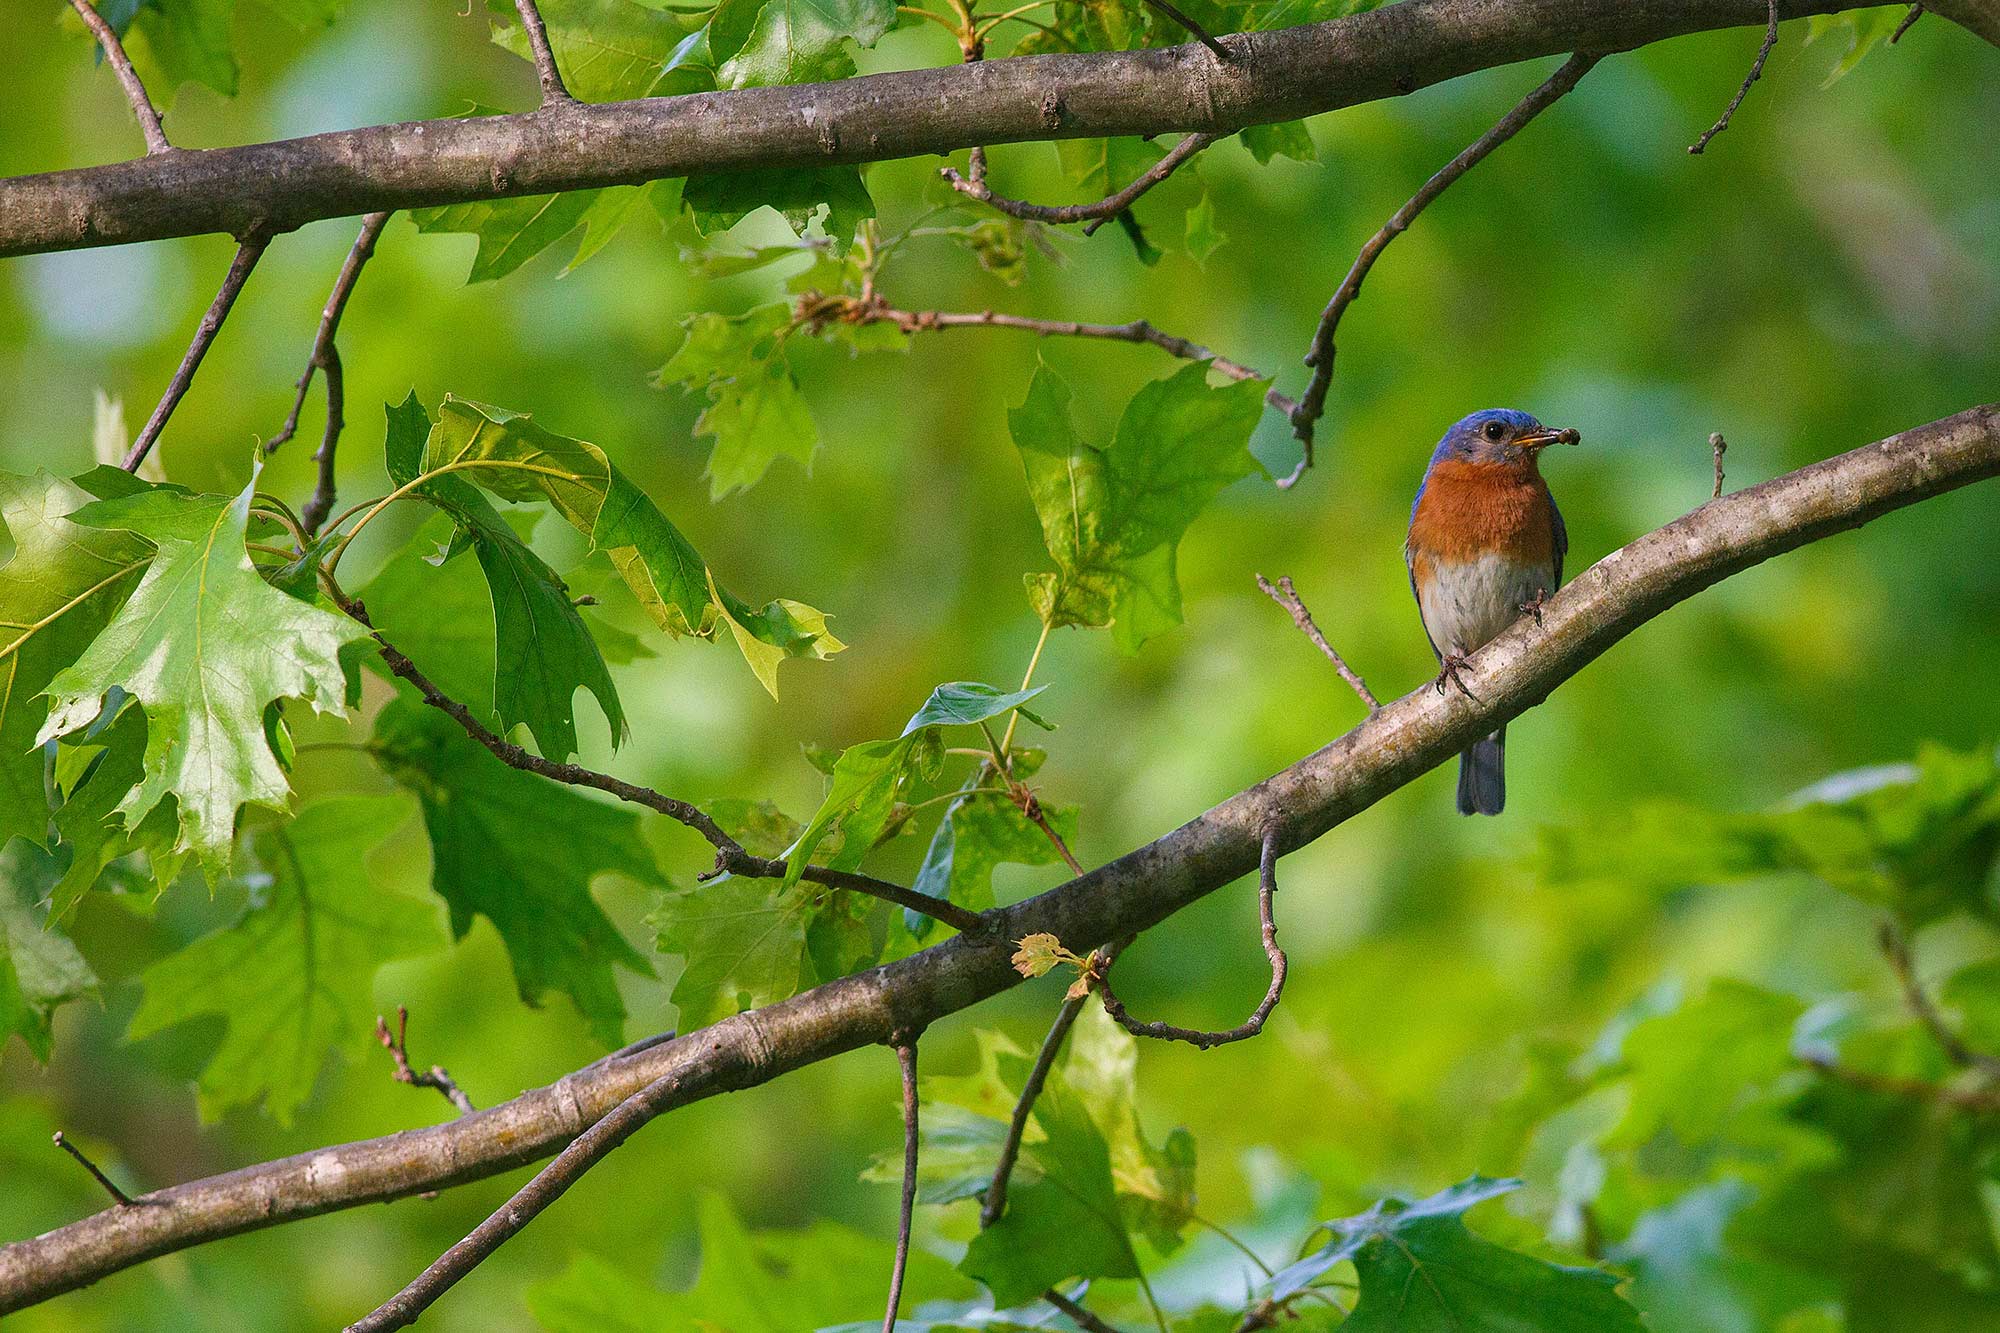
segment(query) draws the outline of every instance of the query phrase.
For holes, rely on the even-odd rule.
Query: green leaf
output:
[[[375,727],[378,758],[388,773],[419,796],[431,842],[433,886],[449,905],[453,937],[463,938],[476,914],[488,916],[505,942],[523,1001],[536,1006],[550,990],[569,994],[597,1038],[609,1047],[620,1044],[625,1011],[613,975],[614,964],[649,977],[653,971],[613,925],[591,895],[591,883],[611,872],[648,886],[666,884],[640,831],[638,814],[501,763],[441,712],[404,697],[383,708]]]
[[[1239,137],[1261,167],[1269,164],[1274,157],[1283,156],[1307,162],[1317,159],[1316,147],[1305,121],[1289,121],[1244,128]]]
[[[671,194],[678,189],[678,181],[661,181],[642,186],[624,186],[537,196],[474,201],[411,211],[410,218],[424,234],[470,234],[478,237],[478,249],[466,280],[468,284],[501,278],[581,227],[583,233],[571,259],[561,272],[566,275],[597,254],[634,215],[635,206],[650,192]]]
[[[655,382],[707,393],[709,405],[696,422],[695,431],[715,441],[707,471],[713,500],[756,484],[776,459],[788,456],[809,469],[818,444],[818,430],[783,350],[791,325],[790,307],[781,301],[732,317],[706,311],[687,318],[683,343],[657,374]]]
[[[1385,1199],[1365,1214],[1323,1224],[1334,1238],[1320,1250],[1279,1272],[1271,1281],[1270,1292],[1277,1299],[1301,1290],[1337,1263],[1352,1262],[1359,1282],[1358,1302],[1341,1329],[1355,1333],[1644,1333],[1637,1312],[1616,1294],[1617,1277],[1599,1270],[1560,1266],[1501,1247],[1467,1230],[1462,1217],[1472,1206],[1518,1188],[1521,1182],[1475,1177],[1415,1204]]]
[[[588,102],[633,100],[666,91],[687,91],[660,87],[690,29],[685,18],[664,7],[627,0],[540,0],[538,7],[566,87],[573,96]],[[533,58],[513,0],[486,0],[493,42],[526,61]]]
[[[647,1284],[621,1274],[600,1261],[578,1260],[563,1274],[529,1289],[530,1311],[553,1333],[592,1333],[638,1327],[656,1333],[801,1333],[835,1322],[872,1317],[879,1329],[883,1281],[891,1260],[889,1241],[825,1221],[803,1230],[748,1233],[725,1199],[704,1193],[697,1208],[701,1259],[694,1287],[665,1301]],[[968,1285],[937,1258],[916,1247],[909,1255],[904,1297],[909,1306],[968,1295]]]
[[[145,993],[127,1034],[135,1040],[198,1017],[217,1016],[225,1022],[224,1038],[198,1080],[202,1115],[210,1120],[229,1107],[260,1101],[280,1123],[288,1123],[310,1094],[328,1051],[359,1054],[370,1046],[375,969],[389,960],[429,951],[441,942],[433,906],[379,887],[365,869],[365,854],[408,819],[408,800],[399,796],[348,796],[314,802],[283,825],[258,829],[246,841],[246,860],[252,869],[250,906],[240,920],[149,966],[141,977]]]
[[[1894,33],[1908,11],[1907,5],[1898,4],[1837,14],[1819,14],[1808,16],[1806,42],[1810,44],[1831,33],[1846,33],[1846,45],[1839,59],[1820,86],[1825,89],[1852,72],[1867,55]]]
[[[720,82],[730,88],[838,80],[854,75],[856,68],[844,45],[850,40],[863,47],[872,47],[896,19],[894,0],[764,0],[755,22],[740,49],[719,68]]]
[[[91,746],[101,751],[71,784],[53,819],[62,844],[70,850],[69,864],[50,892],[50,920],[65,921],[112,861],[138,850],[147,854],[156,886],[163,891],[177,876],[185,858],[173,848],[178,820],[174,798],[166,798],[130,831],[115,818],[118,805],[142,778],[147,731],[143,710],[127,705]]]
[[[1044,362],[1037,371],[1024,404],[1009,413],[1010,428],[1023,460],[1029,487],[1057,572],[1027,576],[1030,601],[1046,625],[1113,626],[1116,640],[1128,653],[1181,621],[1180,594],[1175,569],[1177,546],[1200,510],[1231,482],[1262,470],[1246,446],[1262,410],[1263,381],[1247,381],[1211,388],[1203,362],[1145,386],[1126,408],[1109,448],[1095,446],[1078,437],[1070,417],[1070,389]]]
[[[99,981],[70,939],[46,921],[39,904],[52,889],[59,873],[56,858],[26,840],[13,839],[0,846],[0,1050],[9,1035],[19,1036],[37,1061],[46,1062],[52,1050],[51,1015],[60,1004],[95,992]]]
[[[547,503],[609,559],[650,617],[671,635],[713,638],[725,624],[760,682],[776,698],[776,665],[785,658],[828,658],[845,646],[826,629],[824,613],[802,603],[778,598],[758,611],[720,587],[708,564],[642,491],[618,470],[597,445],[548,432],[527,416],[447,397],[427,443],[427,467],[478,459],[493,460],[504,466],[473,469],[463,474],[506,500]]]
[[[668,893],[647,923],[657,930],[659,951],[682,956],[686,962],[670,996],[679,1013],[680,1030],[695,1030],[732,1014],[785,999],[799,992],[807,965],[807,928],[817,909],[817,892],[806,886],[783,888],[770,881],[727,876],[696,887]]]
[[[973,1239],[959,1269],[986,1284],[998,1309],[1028,1300],[1067,1278],[1131,1278],[1140,1274],[1113,1179],[1110,1146],[1081,1099],[1060,1080],[1051,1079],[1037,1101],[1032,1115],[1046,1137],[1023,1148],[1023,1158],[1034,1170],[1018,1173],[1009,1190],[1007,1212]]]
[[[1110,1147],[1114,1181],[1128,1225],[1148,1238],[1155,1250],[1164,1255],[1174,1253],[1193,1218],[1196,1178],[1196,1145],[1188,1131],[1178,1127],[1157,1145],[1143,1133],[1137,1113],[1137,1039],[1116,1023],[1100,1005],[1091,1005],[1078,1017],[1063,1073],[1067,1084],[1078,1094]]]
[[[976,682],[955,682],[937,687],[896,739],[861,743],[844,750],[832,770],[827,795],[791,853],[785,885],[794,885],[820,843],[838,821],[847,834],[846,855],[857,864],[887,823],[898,790],[931,763],[936,747],[936,729],[943,725],[971,725],[999,716],[1039,693],[1041,688],[1011,694]]]
[[[29,477],[0,470],[0,521],[13,543],[12,555],[0,568],[0,846],[15,835],[43,844],[50,816],[42,755],[35,742],[48,710],[40,695],[58,671],[74,662],[137,585],[151,554],[151,546],[130,534],[83,527],[64,517],[89,502],[90,495],[75,485],[40,472]]]
[[[1665,1129],[1687,1143],[1700,1143],[1728,1131],[1747,1107],[1769,1096],[1770,1082],[1795,1067],[1791,1033],[1805,1006],[1795,998],[1727,979],[1717,979],[1703,996],[1671,1013],[1643,1021],[1633,1028],[1622,1047],[1632,1089],[1628,1113],[1609,1138],[1610,1145],[1638,1146]]]
[[[525,724],[543,755],[562,761],[577,751],[573,701],[576,689],[588,689],[604,712],[614,747],[627,735],[626,721],[609,671],[563,580],[528,547],[468,478],[490,484],[498,469],[440,472],[447,464],[471,456],[458,428],[464,418],[450,414],[456,400],[447,400],[434,427],[413,392],[403,404],[389,408],[385,457],[392,480],[446,513],[459,525],[454,551],[469,543],[484,574],[490,595],[494,622],[495,660],[508,666],[493,674],[492,709],[505,730]]]
[[[196,81],[227,97],[235,95],[238,84],[238,67],[234,56],[232,31],[236,0],[143,0],[131,14],[128,27],[121,32],[126,50],[154,102],[163,110],[171,106],[179,85]]]
[[[846,247],[862,220],[876,216],[874,203],[857,167],[835,166],[808,169],[772,168],[689,176],[683,190],[683,200],[699,232],[705,236],[729,229],[760,208],[769,207],[784,217],[795,233],[801,235],[820,208],[826,209],[823,232],[837,250]]]
[[[1145,138],[1126,137],[1067,139],[1057,141],[1057,150],[1066,178],[1090,199],[1105,198],[1123,189],[1141,177],[1165,156],[1165,150]]]
[[[912,887],[918,891],[979,912],[995,905],[992,876],[998,864],[1050,865],[1062,862],[1053,842],[1005,796],[990,793],[963,797],[949,804],[935,832]],[[1042,805],[1043,814],[1067,843],[1073,843],[1079,827],[1079,807]],[[906,909],[905,926],[921,939],[934,927],[934,919]],[[982,768],[974,769],[961,788],[968,791],[990,781]],[[1017,779],[1028,777],[1017,751],[1014,774]]]
[[[1191,258],[1204,268],[1208,258],[1225,243],[1227,238],[1217,227],[1212,198],[1205,190],[1198,204],[1188,210],[1186,217],[1185,246]]]
[[[1645,1213],[1612,1258],[1633,1273],[1630,1296],[1655,1333],[1753,1333],[1779,1327],[1787,1314],[1835,1299],[1838,1293],[1832,1283],[1737,1250],[1726,1234],[1732,1220],[1749,1204],[1754,1192],[1741,1180],[1727,1179],[1686,1193],[1670,1206]]]
[[[234,497],[188,495],[162,489],[91,503],[68,516],[73,525],[138,535],[153,543],[157,551],[138,587],[77,661],[49,682],[52,711],[37,738],[44,742],[88,724],[100,714],[107,691],[121,686],[145,707],[148,729],[143,781],[117,806],[128,827],[138,827],[167,794],[178,798],[181,833],[174,847],[196,852],[212,880],[227,870],[237,810],[249,803],[283,810],[290,791],[262,724],[267,707],[279,699],[306,699],[320,712],[344,713],[346,678],[339,659],[342,648],[366,635],[359,624],[274,590],[257,574],[243,545],[255,479]]]

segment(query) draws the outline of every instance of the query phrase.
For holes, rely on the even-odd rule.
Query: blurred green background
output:
[[[1290,573],[1334,643],[1385,698],[1433,674],[1399,554],[1408,501],[1437,436],[1468,410],[1513,405],[1584,433],[1548,470],[1570,524],[1572,571],[1708,497],[1710,430],[1727,434],[1732,488],[2000,396],[2000,54],[1936,17],[1826,87],[1839,47],[1790,25],[1733,127],[1697,159],[1684,149],[1729,98],[1757,42],[1748,29],[1617,56],[1442,199],[1386,255],[1347,321],[1317,468],[1289,493],[1256,478],[1233,487],[1198,521],[1180,551],[1187,625],[1125,658],[1106,634],[1058,631],[1043,663],[1051,758],[1039,780],[1045,799],[1083,804],[1080,858],[1094,865],[1153,837],[1346,730],[1358,704],[1251,579]],[[1184,1124],[1200,1143],[1202,1212],[1223,1223],[1252,1213],[1254,1180],[1280,1160],[1319,1186],[1321,1217],[1521,1163],[1487,1159],[1492,1114],[1520,1085],[1536,1042],[1590,1039],[1613,1013],[1660,983],[1728,975],[1812,997],[1857,989],[1895,1007],[1863,907],[1792,883],[1667,895],[1543,885],[1532,870],[1538,829],[1594,826],[1650,800],[1757,809],[1834,770],[1910,757],[1924,739],[1972,750],[2000,738],[2000,490],[1961,491],[1737,577],[1639,631],[1512,729],[1509,812],[1497,822],[1455,817],[1449,771],[1432,774],[1286,861],[1282,921],[1295,972],[1267,1035],[1209,1055],[1155,1043],[1141,1053],[1141,1111],[1151,1133]],[[710,503],[693,396],[649,386],[688,313],[774,300],[774,273],[703,282],[679,257],[690,234],[634,226],[573,274],[559,245],[504,281],[464,286],[473,240],[425,235],[393,220],[342,326],[349,424],[340,457],[344,498],[383,491],[381,402],[451,393],[516,409],[608,449],[746,598],[795,597],[831,612],[848,652],[786,667],[775,704],[727,647],[681,641],[618,671],[635,738],[614,757],[587,707],[585,760],[691,799],[769,795],[797,817],[817,805],[822,781],[798,750],[891,735],[937,681],[1017,679],[1037,635],[1020,576],[1049,566],[1004,418],[1043,354],[1078,388],[1077,418],[1101,440],[1136,387],[1176,367],[1152,348],[1044,344],[1001,330],[919,336],[905,355],[813,346],[794,358],[825,442],[810,472],[782,459],[756,488]],[[1143,266],[1114,226],[1007,287],[946,242],[911,242],[883,279],[900,306],[1153,323],[1302,387],[1301,351],[1355,249],[1419,183],[1547,73],[1524,66],[1311,121],[1320,160],[1258,165],[1232,140],[1200,161],[1227,245]],[[46,1136],[60,1126],[133,1189],[439,1119],[444,1102],[390,1081],[386,1056],[334,1063],[294,1125],[244,1110],[201,1124],[190,1082],[220,1034],[197,1023],[127,1044],[139,970],[231,913],[187,881],[151,915],[93,898],[75,931],[105,991],[60,1013],[52,1063],[0,1050],[0,1238],[55,1228],[103,1202]],[[719,1192],[756,1228],[832,1219],[890,1236],[895,1192],[858,1176],[898,1139],[894,1060],[874,1050],[680,1111],[648,1129],[424,1319],[441,1330],[527,1326],[521,1292],[587,1251],[676,1287],[695,1271],[698,1201]],[[230,241],[211,237],[0,264],[0,467],[87,468],[97,392],[143,422],[229,258]],[[8,1321],[9,1329],[334,1327],[389,1294],[519,1185],[522,1175],[283,1227],[158,1260]],[[357,0],[339,24],[304,38],[253,5],[239,15],[240,96],[183,87],[166,122],[178,145],[214,146],[534,101],[533,73],[452,4]],[[278,429],[354,220],[320,222],[274,242],[163,440],[166,475],[200,489],[240,489],[253,443]],[[443,1063],[486,1106],[601,1054],[568,1002],[524,1008],[485,920],[458,947],[382,970],[379,1006],[409,1005],[413,1058]],[[117,85],[48,3],[19,15],[0,99],[0,174],[111,162],[139,145]],[[1148,934],[1119,968],[1133,1010],[1191,1024],[1234,1024],[1264,989],[1252,894],[1239,883]],[[932,1030],[925,1070],[967,1068],[979,1025],[1036,1042],[1059,997],[1045,980]],[[1031,198],[1066,198],[1051,147],[996,149],[996,182]],[[887,230],[922,212],[934,160],[869,170]],[[302,795],[387,783],[353,754],[305,754],[294,780]],[[623,973],[631,1039],[672,1025],[671,959],[658,983]],[[300,433],[266,471],[266,489],[303,498],[321,399],[316,389]],[[891,33],[863,68],[944,62],[944,35],[928,26]],[[425,852],[413,826],[381,853],[383,880],[421,886]],[[650,957],[646,894],[608,883],[600,899]],[[676,883],[706,864],[698,839],[667,826],[649,829]],[[1280,474],[1297,457],[1283,422],[1267,414],[1252,446]],[[1003,899],[1048,888],[1056,872],[1007,866]],[[882,873],[907,878],[923,850],[913,837],[881,854]],[[356,554],[365,569],[411,530],[385,521]],[[543,524],[559,567],[582,554]],[[767,213],[738,236],[780,235]]]

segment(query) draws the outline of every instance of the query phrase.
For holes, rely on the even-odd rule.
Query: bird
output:
[[[1502,633],[1523,613],[1540,620],[1543,606],[1560,585],[1568,541],[1563,519],[1538,466],[1542,450],[1554,443],[1576,444],[1582,437],[1574,428],[1550,429],[1526,412],[1491,408],[1463,417],[1446,432],[1433,454],[1413,502],[1404,556],[1422,624],[1441,669],[1435,687],[1442,693],[1449,681],[1470,695],[1457,673],[1467,656]],[[1504,726],[1460,753],[1457,807],[1460,814],[1498,815],[1505,804]]]

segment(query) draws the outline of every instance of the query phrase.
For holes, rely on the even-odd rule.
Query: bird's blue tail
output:
[[[1504,757],[1505,728],[1477,742],[1461,753],[1457,794],[1457,809],[1463,815],[1477,814],[1496,815],[1502,811],[1505,802]]]

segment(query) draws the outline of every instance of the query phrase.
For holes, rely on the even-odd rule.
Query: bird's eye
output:
[[[1503,424],[1497,421],[1488,421],[1483,428],[1483,433],[1486,439],[1497,442],[1505,436],[1505,428]]]

